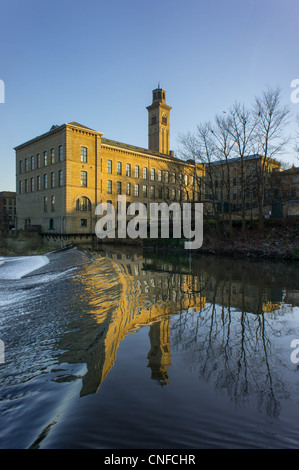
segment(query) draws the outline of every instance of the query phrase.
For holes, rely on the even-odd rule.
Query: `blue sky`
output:
[[[172,106],[170,148],[178,148],[178,134],[196,130],[196,124],[209,120],[238,101],[250,105],[256,95],[260,95],[268,85],[281,87],[283,103],[290,106],[294,122],[289,131],[295,132],[295,115],[299,113],[299,104],[290,103],[291,81],[299,77],[298,45],[299,41],[299,0],[154,0],[150,1],[134,0],[0,0],[0,78],[5,84],[5,103],[0,104],[0,190],[15,190],[15,146],[49,130],[53,124],[76,121],[104,133],[104,137],[147,148],[147,106],[151,103],[152,91],[159,83],[166,91],[167,103]],[[294,152],[290,149],[287,155],[280,157],[299,165]]]

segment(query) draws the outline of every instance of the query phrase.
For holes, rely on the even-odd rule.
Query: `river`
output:
[[[136,247],[119,247],[111,245],[95,252],[72,248],[34,257],[0,258],[0,339],[4,349],[0,366],[0,449],[76,449],[86,448],[109,449],[299,448],[299,356],[290,343],[299,337],[299,306],[298,263],[243,260],[222,257],[185,254],[147,253]]]

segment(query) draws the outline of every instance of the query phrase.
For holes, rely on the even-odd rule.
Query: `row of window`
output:
[[[8,199],[4,198],[3,197],[2,202],[4,206],[7,204],[7,200],[8,201],[8,205],[15,205],[15,199]]]
[[[50,151],[49,155],[47,151],[44,151],[42,155],[39,153],[35,156],[30,156],[24,159],[24,163],[22,159],[19,162],[19,174],[37,169],[48,166],[50,164],[55,164],[56,162],[55,150],[53,147]],[[58,162],[63,162],[63,148],[61,144],[58,148]]]
[[[50,154],[48,154],[48,151],[44,151],[42,155],[39,152],[36,156],[32,156],[25,158],[24,162],[21,159],[19,162],[19,174],[41,168],[42,167],[46,167],[50,164],[56,164],[56,159],[55,150],[53,147],[50,151]],[[81,163],[87,163],[87,148],[82,146],[81,147]],[[63,147],[61,144],[58,148],[58,162],[63,162]],[[23,168],[23,163],[25,164]]]
[[[153,168],[150,171],[150,180],[155,181],[162,182],[175,184],[179,177],[179,181],[182,181],[182,177],[181,173],[179,176],[174,172],[170,172],[166,170],[157,170]],[[116,175],[123,175],[123,168],[122,162],[117,161],[116,164]],[[129,177],[133,176],[132,168],[131,164],[127,163],[125,167],[125,176]],[[136,164],[134,167],[134,178],[140,178],[140,167]],[[113,170],[112,165],[112,160],[107,160],[107,174],[112,174]],[[144,180],[148,180],[148,168],[143,166],[142,171],[142,177]],[[188,175],[184,175],[184,182],[187,186],[189,180]],[[193,177],[189,177],[191,178],[191,184],[193,184]],[[162,177],[164,172],[164,178]]]
[[[239,198],[242,199],[243,195],[243,192],[241,188],[239,191],[239,195],[238,192],[235,188],[231,193],[228,191],[227,192],[226,198],[229,199],[230,195],[235,200]],[[251,196],[254,198],[258,197],[257,196],[257,191],[255,190],[252,191],[252,194],[248,188],[247,188],[245,192],[246,198],[250,197]],[[219,195],[218,191],[217,190],[214,194],[214,197],[216,200],[221,199],[224,197],[223,192]],[[212,199],[213,197],[213,193],[211,192],[207,193],[206,194],[206,198],[208,198]]]
[[[166,199],[180,199],[182,193],[182,198],[184,193],[177,189],[173,188],[171,190],[167,187],[163,188],[162,186],[150,186],[150,190],[149,194],[151,199],[159,198],[162,199],[163,197],[163,192]],[[142,195],[143,199],[144,198],[148,197],[148,186],[146,185],[132,184],[128,182],[125,185],[125,194],[128,196],[133,196],[138,197]],[[120,196],[123,192],[122,182],[118,181],[116,183],[116,194]],[[112,194],[112,181],[107,179],[107,194]]]
[[[7,208],[6,206],[2,208],[2,215],[12,215],[13,213],[16,214],[16,208],[11,206],[10,206]]]
[[[50,172],[50,179],[48,174],[43,174],[43,188],[42,185],[42,179],[41,175],[36,176],[29,179],[25,179],[24,182],[21,179],[19,182],[19,194],[27,193],[32,192],[44,190],[51,188],[55,188],[56,186],[61,187],[65,184],[64,183],[63,170],[58,170],[58,181],[56,182],[56,172]]]

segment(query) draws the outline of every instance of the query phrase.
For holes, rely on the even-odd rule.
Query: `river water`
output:
[[[292,448],[299,448],[299,356],[290,343],[299,337],[299,304],[298,263],[237,260],[223,257],[145,253],[137,248],[122,248],[111,245],[94,253],[74,248],[34,257],[0,258],[0,339],[4,349],[0,366],[0,447],[19,449],[95,448],[110,449]]]

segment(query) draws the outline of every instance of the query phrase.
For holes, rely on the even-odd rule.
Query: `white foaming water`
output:
[[[0,280],[15,280],[20,279],[25,276],[44,266],[49,263],[48,257],[44,255],[40,256],[28,256],[14,257],[0,258]]]

